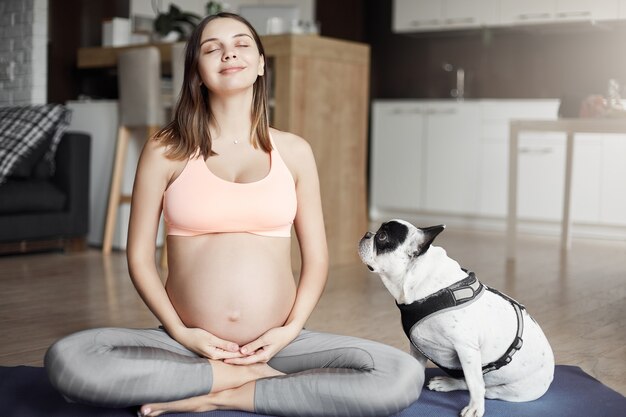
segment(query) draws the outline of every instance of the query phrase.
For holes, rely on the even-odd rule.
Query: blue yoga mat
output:
[[[554,380],[548,392],[537,401],[522,403],[513,403],[495,400],[486,400],[486,416],[503,417],[622,417],[626,415],[626,397],[612,390],[582,371],[579,367],[560,365],[556,367]],[[0,367],[0,415],[7,417],[136,417],[136,408],[110,409],[91,407],[66,402],[50,385],[43,368],[37,367],[19,366],[15,367]],[[457,417],[460,411],[469,401],[469,394],[464,391],[444,393],[435,392],[424,389],[420,398],[408,408],[394,415],[394,417]],[[236,411],[213,411],[215,412],[166,414],[172,417],[258,417],[262,415]],[[433,376],[444,374],[438,369],[427,368],[426,373],[426,381]]]

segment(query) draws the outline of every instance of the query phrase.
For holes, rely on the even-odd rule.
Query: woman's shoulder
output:
[[[144,166],[155,174],[159,172],[163,173],[169,178],[180,173],[186,164],[186,160],[173,159],[169,157],[168,146],[157,137],[151,137],[145,144],[142,151],[139,164]]]
[[[312,150],[310,144],[303,138],[290,132],[282,131],[274,128],[270,128],[270,133],[277,149],[283,158],[293,159],[297,159],[301,157],[312,156]]]
[[[291,172],[297,183],[299,179],[317,175],[314,155],[310,144],[303,138],[295,134],[278,130],[273,128],[269,130],[275,145],[281,157]]]

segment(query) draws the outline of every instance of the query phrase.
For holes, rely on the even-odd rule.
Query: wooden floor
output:
[[[542,327],[553,347],[558,364],[576,365],[622,394],[626,394],[626,241],[593,241],[574,239],[572,250],[563,258],[556,237],[520,236],[517,263],[508,265],[505,259],[505,238],[501,233],[455,231],[448,229],[437,240],[461,265],[476,272],[478,277],[486,284],[497,288],[522,302]],[[0,365],[14,365],[23,364],[41,366],[45,349],[57,338],[82,329],[105,326],[150,327],[158,324],[136,294],[128,276],[124,252],[102,258],[99,251],[92,249],[76,254],[51,253],[0,257]],[[406,350],[408,343],[401,329],[398,312],[392,299],[376,276],[359,263],[331,269],[328,286],[307,327],[327,331],[374,339]]]

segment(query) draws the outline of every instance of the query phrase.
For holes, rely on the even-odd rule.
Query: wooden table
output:
[[[77,56],[77,67],[81,69],[100,68],[112,68],[116,66],[117,62],[117,57],[119,53],[132,49],[143,47],[153,46],[159,49],[162,64],[171,64],[172,50],[173,43],[151,43],[149,44],[140,44],[124,46],[108,47],[82,47],[78,49]]]
[[[511,120],[510,124],[509,149],[509,176],[508,199],[507,234],[507,259],[513,260],[516,256],[517,222],[517,194],[518,172],[518,155],[519,133],[532,131],[539,132],[562,132],[567,134],[566,144],[564,194],[561,227],[561,250],[566,251],[571,247],[571,215],[570,211],[573,158],[574,147],[573,142],[576,133],[616,133],[626,134],[626,119],[590,119],[565,118],[554,120]]]

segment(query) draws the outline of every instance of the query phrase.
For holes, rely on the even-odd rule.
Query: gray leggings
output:
[[[287,375],[256,380],[254,404],[256,413],[284,416],[387,416],[407,407],[419,397],[424,379],[424,368],[411,356],[392,347],[364,339],[303,330],[298,337],[270,360],[269,365]],[[102,328],[83,331],[68,336],[54,343],[44,356],[45,367],[52,384],[69,400],[94,405],[110,407],[123,407],[181,399],[209,393],[212,386],[212,372],[210,363],[177,342],[161,329]]]

